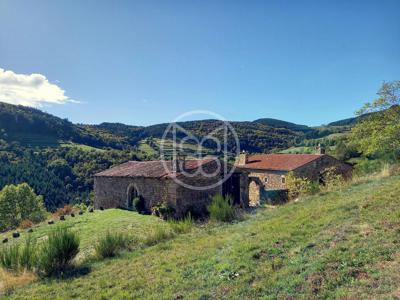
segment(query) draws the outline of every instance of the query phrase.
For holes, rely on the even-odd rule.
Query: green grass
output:
[[[106,150],[90,146],[82,144],[78,144],[70,142],[66,143],[62,143],[61,142],[60,147],[65,148],[76,148],[83,151],[96,151],[105,152]]]
[[[87,274],[66,279],[40,280],[32,284],[9,291],[5,297],[12,299],[74,298],[87,299],[173,299],[181,296],[185,299],[238,299],[331,298],[363,299],[400,297],[400,184],[400,177],[392,177],[363,183],[338,191],[306,198],[298,202],[274,208],[260,208],[257,212],[249,214],[243,221],[232,224],[218,224],[196,225],[189,233],[172,235],[165,238],[164,233],[157,243],[142,247],[112,259],[91,262],[91,271]],[[166,222],[127,211],[110,210],[87,215],[69,222],[78,231],[86,248],[94,243],[100,232],[104,232],[110,227],[144,237],[161,226],[169,226]]]

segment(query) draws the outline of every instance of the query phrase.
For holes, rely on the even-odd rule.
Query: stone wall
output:
[[[283,190],[287,189],[286,182],[287,171],[261,170],[250,170],[249,177],[254,177],[260,180],[256,183],[255,181],[251,181],[249,185],[249,196],[250,206],[256,206],[260,204],[260,202],[266,201],[270,201],[268,192],[275,190]],[[294,176],[307,178],[313,181],[317,181],[320,179],[320,175],[328,168],[335,167],[337,173],[342,175],[346,179],[350,179],[352,172],[352,168],[351,166],[328,155],[325,155],[320,158],[299,168],[294,171]],[[285,194],[283,191],[281,195]]]
[[[320,178],[320,174],[323,174],[326,169],[332,167],[336,167],[336,173],[342,175],[346,179],[350,179],[352,175],[352,167],[349,165],[328,155],[325,155],[320,158],[309,163],[295,170],[293,174],[297,177],[307,178],[313,181],[318,181]]]
[[[162,203],[166,203],[176,210],[176,217],[184,216],[188,210],[197,215],[205,215],[207,211],[206,207],[211,201],[213,195],[222,193],[222,182],[221,173],[216,171],[220,168],[217,164],[211,163],[203,167],[203,173],[194,171],[185,175],[178,176],[176,179],[189,186],[189,187],[182,186],[172,178],[116,177],[95,176],[94,180],[95,208],[115,208],[117,207],[128,208],[128,201],[133,190],[144,199],[147,210],[151,210],[152,207]],[[248,184],[246,172],[241,172],[240,177],[240,185],[241,203],[242,207],[248,207]],[[205,186],[214,186],[205,190],[200,188]],[[204,174],[209,174],[209,176],[204,176]]]
[[[145,200],[146,210],[164,201],[175,203],[176,193],[176,185],[169,179],[144,178],[138,177],[139,178],[117,177],[105,177],[99,176],[94,178],[94,200],[95,208],[115,208],[117,207],[128,208],[129,192],[134,188],[137,192]]]

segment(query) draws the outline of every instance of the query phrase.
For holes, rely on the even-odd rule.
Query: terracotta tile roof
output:
[[[318,154],[261,154],[259,155],[255,155],[249,156],[247,163],[244,165],[240,165],[236,164],[236,167],[240,168],[251,169],[274,170],[287,171],[292,171],[323,156]]]
[[[172,169],[172,161],[163,161],[160,160],[156,161],[130,161],[116,166],[109,169],[96,174],[93,176],[100,177],[146,177],[153,178],[170,177],[174,177],[179,176],[179,173],[175,173],[168,171]],[[185,170],[193,170],[216,159],[211,157],[210,159],[194,160],[185,160]],[[165,165],[167,168],[166,170]]]

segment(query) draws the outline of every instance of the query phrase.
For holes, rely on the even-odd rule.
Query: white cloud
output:
[[[49,82],[45,76],[41,74],[17,74],[12,71],[0,68],[0,101],[12,104],[19,104],[27,106],[39,107],[45,104],[63,104],[69,102],[76,102],[65,95],[65,91],[55,84]]]

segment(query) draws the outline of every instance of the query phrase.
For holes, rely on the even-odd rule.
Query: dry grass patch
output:
[[[7,292],[9,290],[24,286],[29,284],[35,281],[37,277],[36,276],[33,272],[25,271],[21,273],[16,273],[4,271],[3,269],[0,269],[0,299],[3,292]]]

